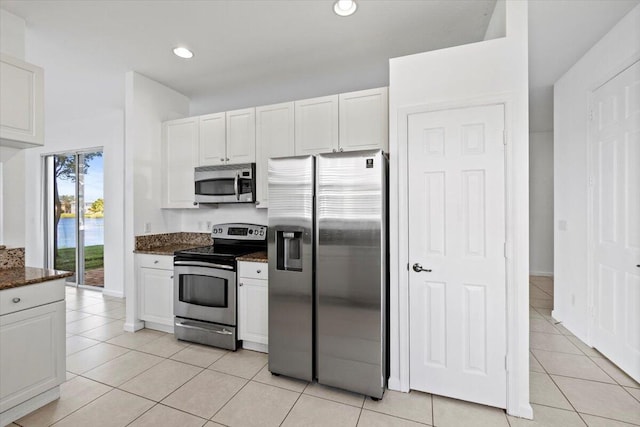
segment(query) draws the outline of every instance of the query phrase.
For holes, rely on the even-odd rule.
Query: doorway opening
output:
[[[103,152],[101,148],[87,151],[54,154],[45,157],[46,218],[45,229],[46,234],[45,261],[47,267],[59,270],[71,271],[75,274],[67,279],[67,285],[99,289],[104,288],[104,193]]]

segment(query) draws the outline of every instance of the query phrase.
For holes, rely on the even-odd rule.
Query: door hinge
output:
[[[410,265],[411,264],[407,263],[407,271],[410,271]]]
[[[590,109],[589,112],[588,117],[589,115],[589,121],[593,121],[594,119],[594,113],[592,109]]]
[[[507,248],[507,244],[508,243],[504,242],[503,247],[503,252],[504,258],[507,258],[507,253],[508,249]]]
[[[508,355],[505,355],[504,360],[504,366],[506,371],[508,371]]]
[[[505,130],[503,130],[503,145],[507,145],[507,131]]]

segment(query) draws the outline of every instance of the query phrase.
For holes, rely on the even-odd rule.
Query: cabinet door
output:
[[[139,288],[139,304],[140,319],[169,326],[173,325],[173,270],[166,270],[143,267],[139,267],[139,278],[138,282]]]
[[[198,124],[200,120],[196,117],[165,122],[163,130],[163,140],[164,144],[163,151],[163,199],[162,208],[194,208],[195,195],[194,190],[194,168],[197,164],[198,140]]]
[[[348,151],[371,149],[377,149],[388,150],[388,106],[387,87],[340,94],[339,109],[340,118],[339,123],[339,142],[341,150]]]
[[[64,382],[66,373],[65,344],[65,301],[61,301],[5,315],[0,317],[0,413],[17,405]]]
[[[249,108],[240,110],[230,111],[226,113],[226,125],[227,129],[226,140],[227,163],[232,164],[255,162],[255,108]]]
[[[338,117],[339,99],[338,95],[317,98],[304,100],[295,102],[295,155],[305,155],[331,152],[338,149]]]
[[[199,117],[199,166],[205,166],[226,164],[226,116],[224,112],[222,113],[210,114]]]
[[[256,108],[256,155],[257,161],[256,165],[257,181],[257,207],[262,208],[268,207],[268,159],[271,158],[292,156],[295,154],[294,139],[294,102],[290,102],[273,105],[260,107]]]
[[[41,68],[4,54],[0,56],[0,100],[0,138],[10,145],[14,141],[16,146],[25,147],[44,144],[44,113],[43,94],[44,90],[43,77],[44,72]]]
[[[268,288],[266,280],[254,279],[239,277],[238,312],[238,323],[239,339],[264,344],[268,344]]]

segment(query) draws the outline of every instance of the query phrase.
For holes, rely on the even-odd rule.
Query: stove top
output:
[[[264,247],[260,246],[242,246],[220,245],[212,245],[210,246],[198,247],[184,250],[176,251],[174,255],[194,255],[209,256],[230,257],[234,258],[240,256],[264,250]]]
[[[175,261],[187,260],[198,261],[202,261],[227,265],[235,267],[236,263],[236,257],[266,250],[267,246],[266,239],[266,226],[255,225],[251,224],[220,224],[214,226],[212,230],[213,245],[193,248],[174,252]]]

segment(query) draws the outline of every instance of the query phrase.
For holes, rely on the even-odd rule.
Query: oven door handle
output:
[[[199,261],[174,261],[174,266],[184,266],[205,267],[216,268],[228,270],[234,270],[234,267],[232,266],[218,264]]]
[[[210,329],[192,325],[180,322],[175,322],[175,326],[182,327],[188,329],[190,329],[201,330],[218,334],[223,335],[233,335],[233,331],[229,331],[224,328],[222,330]]]
[[[237,172],[235,177],[234,184],[234,189],[237,200],[239,201],[240,197],[239,180],[239,175]]]

